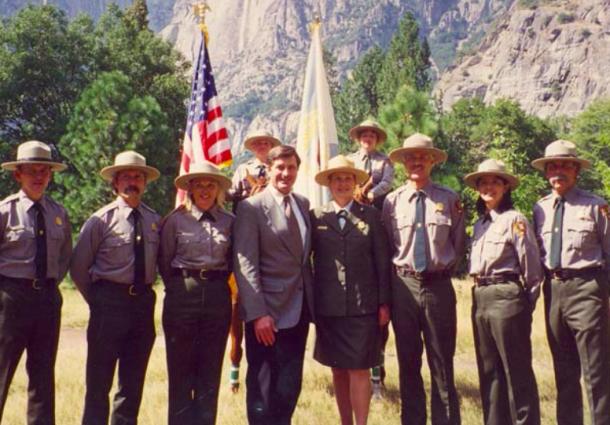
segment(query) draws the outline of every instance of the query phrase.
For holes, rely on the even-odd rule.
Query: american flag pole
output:
[[[222,121],[222,110],[219,103],[207,47],[208,35],[204,21],[206,12],[211,9],[204,3],[195,6],[195,13],[200,19],[200,29],[202,33],[202,37],[193,76],[186,128],[184,136],[180,166],[180,175],[188,172],[192,163],[211,162],[221,167],[230,166],[232,159],[227,131]],[[176,198],[176,206],[183,202],[185,195],[184,191],[178,190]]]

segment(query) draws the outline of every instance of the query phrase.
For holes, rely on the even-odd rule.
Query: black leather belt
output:
[[[414,270],[404,267],[395,266],[396,272],[399,276],[406,277],[410,277],[422,281],[432,280],[439,279],[443,279],[451,277],[451,272],[447,270],[435,271],[431,271],[417,272]]]
[[[600,272],[602,268],[595,266],[597,267],[591,267],[580,269],[566,269],[546,270],[547,276],[548,277],[555,280],[565,281],[574,278],[589,278]]]
[[[37,279],[19,278],[11,277],[3,275],[0,275],[0,281],[7,281],[16,283],[21,285],[28,286],[35,290],[39,290],[47,288],[56,287],[56,279],[50,279],[52,278],[44,279]]]
[[[94,285],[98,285],[118,290],[118,291],[125,292],[131,296],[137,296],[152,291],[152,285],[148,284],[144,285],[139,285],[129,284],[100,279],[94,282]]]
[[[520,278],[519,274],[513,273],[504,273],[488,276],[484,276],[474,275],[473,277],[475,285],[478,287],[493,285],[497,284],[516,283],[520,283]]]
[[[180,275],[185,278],[189,277],[202,280],[224,280],[228,279],[230,272],[226,270],[219,270],[197,269],[174,269],[176,274]]]

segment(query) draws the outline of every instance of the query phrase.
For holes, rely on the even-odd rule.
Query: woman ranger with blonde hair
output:
[[[234,215],[223,209],[224,194],[232,182],[220,173],[219,169],[211,163],[194,164],[188,173],[175,179],[176,187],[187,191],[186,202],[168,215],[162,226],[159,259],[159,269],[165,285],[166,294],[163,312],[163,327],[165,332],[169,383],[169,425],[214,424],[216,420],[217,406],[222,366],[231,317],[231,300],[228,282],[232,256],[231,233]]]

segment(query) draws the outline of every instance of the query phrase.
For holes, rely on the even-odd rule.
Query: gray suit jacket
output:
[[[316,314],[323,316],[355,316],[376,313],[380,304],[390,304],[390,278],[391,260],[388,240],[382,224],[379,211],[370,206],[362,205],[354,201],[349,212],[345,226],[342,230],[331,202],[311,212],[313,261],[314,269],[314,287]]]
[[[290,249],[288,224],[283,211],[273,198],[269,187],[262,192],[241,202],[238,207],[236,219],[233,230],[234,240],[234,270],[238,286],[239,294],[240,315],[244,321],[248,322],[266,315],[273,317],[278,330],[294,327],[299,321],[305,298],[309,306],[309,311],[313,318],[314,311],[313,304],[312,275],[310,260],[311,240],[311,226],[309,218],[309,201],[300,195],[293,194],[307,226],[303,255],[299,256]]]

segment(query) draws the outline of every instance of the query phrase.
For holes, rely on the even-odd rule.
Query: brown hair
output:
[[[268,158],[269,164],[272,165],[275,160],[280,159],[287,159],[292,157],[296,157],[297,166],[300,166],[301,160],[299,156],[294,147],[287,145],[280,145],[275,147],[274,147],[269,151]]]

